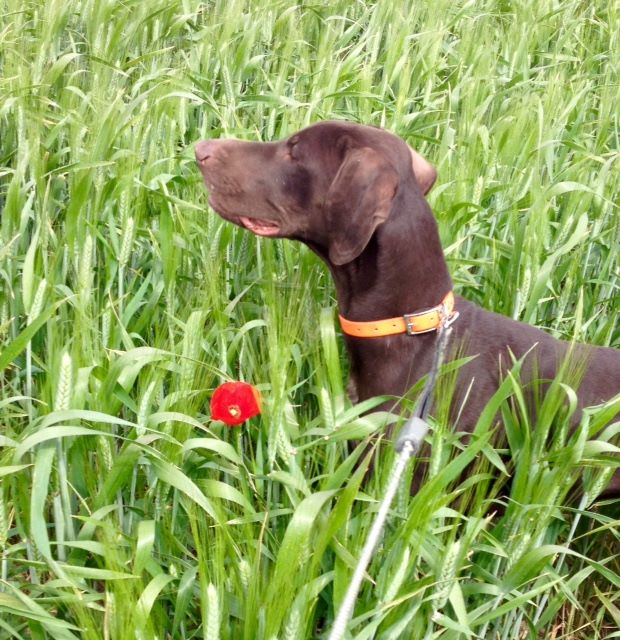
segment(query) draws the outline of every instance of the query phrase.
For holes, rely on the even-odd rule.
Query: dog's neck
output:
[[[427,203],[418,196],[414,200],[403,196],[396,201],[387,221],[376,229],[369,243],[360,256],[350,263],[341,266],[329,265],[335,284],[340,314],[350,320],[371,321],[415,312],[438,305],[453,286],[444,257],[435,220]]]

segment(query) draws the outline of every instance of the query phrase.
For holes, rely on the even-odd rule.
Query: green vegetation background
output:
[[[440,176],[431,196],[457,290],[485,307],[546,328],[559,337],[619,347],[619,139],[620,7],[613,1],[504,0],[415,2],[239,0],[198,3],[187,0],[2,0],[0,9],[0,639],[317,638],[328,630],[373,517],[393,457],[389,445],[379,443],[373,478],[362,484],[364,447],[349,444],[382,432],[388,417],[350,404],[344,395],[345,361],[334,321],[334,298],[328,275],[313,255],[294,243],[263,241],[223,223],[206,207],[206,193],[194,164],[192,145],[199,138],[227,136],[270,140],[321,119],[342,118],[388,127],[435,164]],[[558,381],[544,402],[534,431],[521,407],[517,368],[495,398],[468,448],[441,421],[433,430],[428,483],[413,499],[404,484],[350,625],[351,638],[495,638],[619,638],[620,616],[617,518],[593,502],[617,450],[610,442],[618,427],[605,427],[619,403],[587,412],[577,434],[567,435],[573,392]],[[263,416],[232,432],[208,419],[208,400],[213,388],[228,378],[257,383],[266,399]],[[493,416],[499,406],[508,438],[502,449],[493,448]],[[583,476],[583,497],[570,500],[570,486]],[[449,402],[449,379],[444,386],[444,408]],[[467,480],[459,472],[474,460]]]

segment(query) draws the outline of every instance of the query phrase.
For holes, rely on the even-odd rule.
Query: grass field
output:
[[[0,10],[0,638],[69,639],[311,639],[328,631],[377,508],[393,456],[389,443],[378,442],[373,478],[363,483],[365,439],[381,434],[389,417],[349,403],[345,395],[346,361],[338,335],[332,286],[323,265],[299,244],[261,240],[222,222],[206,205],[206,193],[193,160],[193,141],[207,137],[278,138],[319,119],[342,118],[389,127],[425,155],[440,171],[431,197],[457,290],[485,307],[548,329],[558,337],[620,347],[619,165],[620,5],[606,0],[438,0],[434,2],[237,0],[198,2],[187,0],[1,0]],[[558,379],[531,426],[515,371],[484,414],[468,447],[440,420],[433,427],[429,479],[416,497],[403,484],[350,625],[350,639],[598,639],[620,637],[620,575],[617,506],[595,503],[616,448],[609,442],[619,427],[604,427],[620,403],[586,411],[579,431],[569,436],[573,392]],[[264,398],[263,415],[237,430],[210,421],[208,402],[214,387],[229,378],[259,385]],[[502,450],[493,446],[493,416],[500,410],[509,439]],[[570,485],[583,477],[584,495],[574,500]],[[440,408],[449,405],[449,381],[445,381]]]

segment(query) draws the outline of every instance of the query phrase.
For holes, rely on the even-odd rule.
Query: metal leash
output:
[[[344,635],[354,607],[364,575],[379,541],[389,509],[409,459],[419,451],[429,428],[425,419],[429,411],[439,368],[443,360],[449,336],[452,330],[452,325],[458,316],[457,312],[450,317],[446,317],[438,329],[437,344],[430,372],[413,416],[405,424],[400,431],[394,445],[399,455],[394,464],[384,496],[362,551],[355,570],[328,639],[329,640],[340,640]]]

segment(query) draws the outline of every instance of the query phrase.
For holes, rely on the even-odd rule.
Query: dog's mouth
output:
[[[280,224],[270,220],[246,216],[240,216],[226,210],[222,203],[218,200],[215,194],[211,191],[209,198],[209,205],[221,216],[225,219],[241,226],[257,235],[266,237],[279,235],[281,231]]]
[[[267,220],[255,218],[251,218],[246,216],[240,216],[239,220],[242,226],[259,236],[273,236],[278,235],[280,231],[280,227],[277,223]]]

